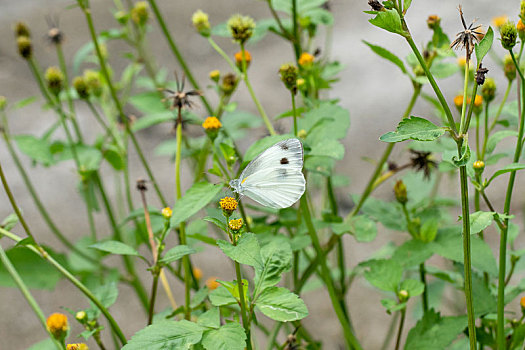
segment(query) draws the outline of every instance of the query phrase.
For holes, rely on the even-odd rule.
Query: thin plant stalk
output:
[[[90,299],[106,318],[108,321],[112,329],[119,338],[124,346],[127,342],[126,338],[118,325],[110,313],[89,289],[77,279],[66,269],[51,256],[40,247],[31,244],[25,246],[39,256],[50,263],[54,267],[76,286],[84,295]],[[13,233],[0,227],[0,234],[4,235],[12,240],[19,243],[22,239]]]
[[[102,54],[101,50],[95,30],[88,1],[77,0],[77,2],[84,13],[88,25],[91,38],[93,42],[98,59],[101,71],[105,79],[110,91],[110,94],[117,110],[120,118],[132,142],[142,164],[163,206],[167,207],[167,202],[164,198],[151,169],[133,132],[129,123],[128,119],[123,110],[123,108],[117,95],[107,68],[105,59]]]
[[[299,22],[297,7],[298,7],[297,2],[297,0],[292,0],[292,18],[293,42],[295,57],[296,57],[296,61],[298,61],[301,54],[301,43],[299,29],[299,25],[298,20]]]
[[[504,210],[503,212],[506,216],[500,238],[499,257],[498,293],[497,306],[497,340],[498,348],[505,349],[506,340],[505,331],[505,319],[504,315],[505,299],[506,259],[507,242],[508,236],[509,220],[508,215],[509,215],[516,174],[515,170],[510,173],[504,205]],[[522,109],[520,112],[520,117],[518,135],[516,146],[513,159],[514,164],[518,162],[522,154],[524,130],[525,112],[525,84],[525,78],[512,50],[509,50],[520,78],[522,89]]]
[[[149,3],[165,37],[168,42],[169,46],[177,61],[183,70],[186,76],[192,85],[195,90],[201,90],[197,82],[189,68],[187,64],[179,50],[168,29],[160,11],[157,5],[155,0],[148,0]],[[211,106],[205,97],[206,96],[201,95],[200,97],[209,115],[212,115],[213,111]]]
[[[294,91],[291,90],[291,96],[293,115],[293,124],[294,136],[298,137],[297,136],[298,134],[297,125],[297,117],[296,102],[295,95]]]
[[[59,342],[55,338],[50,332],[47,327],[45,315],[20,276],[6,254],[1,245],[0,246],[0,260],[20,291],[23,295],[39,320],[55,347],[60,350],[64,350],[64,345]]]
[[[406,308],[405,308],[400,311],[401,315],[401,319],[399,325],[396,341],[395,350],[399,350],[401,342],[403,328],[406,315]]]
[[[424,287],[422,295],[422,304],[424,315],[428,312],[429,307],[428,294],[428,285],[426,279],[426,273],[425,264],[424,262],[419,265],[419,267],[420,281],[423,283]]]
[[[242,76],[246,86],[252,98],[253,102],[254,102],[263,121],[270,135],[276,135],[275,129],[273,127],[262,105],[255,94],[255,93],[248,77],[247,70],[247,66],[245,53],[246,53],[245,49],[244,44],[241,44],[242,62]]]

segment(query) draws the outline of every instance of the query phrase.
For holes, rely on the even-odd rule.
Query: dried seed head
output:
[[[62,43],[64,39],[64,35],[63,34],[58,27],[53,27],[49,29],[47,35],[48,40],[53,44],[58,45]]]
[[[56,66],[52,66],[47,69],[45,73],[45,79],[47,86],[51,93],[52,93],[56,96],[59,96],[58,95],[63,88],[64,82],[64,75],[61,70],[57,67]]]
[[[429,17],[427,19],[427,24],[429,29],[434,30],[440,27],[441,18],[437,15],[429,15]]]
[[[298,69],[295,65],[291,64],[284,64],[279,68],[280,77],[287,89],[292,90],[296,88],[297,79],[298,75]]]
[[[373,9],[371,10],[378,11],[384,11],[385,9],[383,5],[377,0],[369,0],[368,3],[368,5]]]
[[[26,23],[20,21],[15,24],[14,29],[15,37],[17,38],[22,36],[30,38],[30,31]]]
[[[504,68],[504,73],[506,77],[509,81],[513,81],[516,77],[516,68],[513,61],[511,56],[509,54],[505,56],[503,64]]]
[[[477,71],[476,72],[476,77],[475,75],[476,83],[479,85],[483,85],[485,81],[485,77],[489,70],[480,64],[480,65]]]
[[[480,31],[481,25],[475,26],[473,21],[468,27],[463,16],[462,8],[460,5],[458,9],[459,11],[461,20],[464,30],[457,34],[455,40],[451,43],[450,47],[456,49],[466,49],[466,58],[469,59],[474,49],[475,44],[480,41],[478,36],[484,34]]]
[[[26,36],[19,36],[17,39],[17,43],[18,51],[21,57],[25,59],[30,59],[32,55],[32,43],[30,38]]]
[[[225,96],[228,96],[232,94],[236,87],[238,83],[238,78],[235,74],[231,73],[229,73],[224,76],[223,76],[222,80],[221,89]]]
[[[79,76],[74,78],[73,82],[73,86],[77,93],[80,99],[88,99],[89,97],[89,89],[87,84],[85,80],[82,76]]]
[[[243,44],[253,36],[253,31],[256,25],[254,19],[248,16],[243,16],[239,14],[234,15],[228,20],[227,25],[231,33],[233,40],[239,43]]]
[[[147,191],[147,184],[146,186],[147,181],[144,179],[137,179],[136,184],[136,189],[141,192],[143,192]]]
[[[197,10],[192,16],[192,21],[193,25],[198,32],[203,36],[205,37],[209,37],[211,32],[210,28],[211,28],[209,21],[209,15],[200,10]]]

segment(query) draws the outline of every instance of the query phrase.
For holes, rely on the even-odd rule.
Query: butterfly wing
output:
[[[242,194],[246,195],[264,206],[275,208],[285,208],[291,206],[301,197],[305,190],[305,180],[302,173],[303,161],[303,150],[302,145],[298,139],[289,139],[280,142],[269,148],[249,163],[239,179],[242,190]]]

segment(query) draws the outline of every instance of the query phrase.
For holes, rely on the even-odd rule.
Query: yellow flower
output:
[[[220,206],[223,211],[223,214],[227,217],[231,216],[231,215],[235,209],[236,210],[238,203],[233,197],[225,197],[220,200]]]
[[[520,301],[520,305],[524,310],[525,308],[525,296],[521,298]]]
[[[207,279],[205,283],[209,290],[214,290],[218,288],[220,284],[215,280],[218,278],[214,277],[211,277]]]
[[[525,25],[521,19],[520,18],[516,26],[518,33],[519,36],[521,40],[524,40],[525,38]]]
[[[503,16],[498,16],[493,18],[492,21],[493,25],[499,29],[500,27],[508,21],[508,17],[505,15],[501,15]]]
[[[206,37],[210,36],[210,27],[209,18],[208,14],[200,10],[197,10],[192,16],[192,22],[196,30],[202,35]]]
[[[214,82],[218,82],[220,78],[220,71],[218,70],[212,70],[209,74],[210,79],[214,81]]]
[[[303,67],[307,67],[311,65],[314,61],[314,56],[309,53],[305,52],[303,52],[298,60],[298,64]]]
[[[67,318],[65,314],[59,313],[54,313],[48,317],[46,322],[47,328],[51,334],[56,338],[54,339],[60,340],[64,338],[69,328]]]
[[[172,215],[173,212],[171,208],[167,207],[163,208],[161,212],[162,216],[166,219],[170,219]]]
[[[243,16],[238,14],[231,16],[227,23],[227,26],[231,33],[233,40],[242,44],[249,40],[252,35],[256,25],[255,21],[251,17],[247,16]]]
[[[84,343],[77,343],[75,344],[68,344],[67,346],[67,350],[89,350],[88,346]]]
[[[234,57],[236,63],[239,68],[242,68],[242,62],[243,58],[242,51],[238,51],[240,52],[235,53]],[[248,67],[251,62],[251,55],[249,51],[245,50],[244,51],[244,58],[246,62],[246,67]]]
[[[476,95],[474,101],[474,107],[481,107],[483,103],[483,97],[480,95]]]
[[[229,224],[230,229],[234,231],[239,231],[242,227],[244,223],[242,218],[238,218],[240,219],[234,219],[230,220],[228,226]]]
[[[200,280],[202,277],[202,271],[201,269],[197,267],[193,267],[193,276],[198,280]]]
[[[463,95],[457,95],[456,97],[455,95],[453,102],[454,100],[454,105],[459,108],[461,108],[463,103]]]
[[[458,65],[463,69],[465,68],[466,62],[466,58],[463,56],[462,56],[457,59],[457,61]]]
[[[218,118],[217,118],[213,116],[209,116],[211,117],[207,117],[205,121],[202,123],[202,127],[207,131],[214,131],[219,129],[223,126],[222,125]]]
[[[485,167],[485,163],[483,161],[479,160],[478,160],[473,163],[473,167],[474,169],[480,171],[478,170],[483,170]]]
[[[138,25],[143,25],[147,22],[149,15],[149,4],[145,1],[140,1],[135,4],[131,11],[131,19]]]

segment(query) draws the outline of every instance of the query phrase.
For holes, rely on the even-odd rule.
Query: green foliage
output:
[[[218,195],[222,188],[222,186],[209,183],[201,182],[193,185],[180,200],[178,200],[173,208],[173,215],[171,218],[171,227],[175,227],[195,214],[213,200]]]
[[[256,300],[256,308],[268,317],[274,320],[284,322],[299,320],[305,318],[308,314],[307,308],[304,302],[295,294],[284,288],[278,287],[270,287],[263,290],[263,291]]]
[[[218,329],[214,329],[204,332],[202,340],[202,345],[206,350],[243,350],[246,346],[246,334],[242,326],[238,323],[228,323]]]
[[[228,242],[222,240],[218,240],[217,243],[220,249],[229,257],[233,260],[238,262],[242,264],[248,265],[259,269],[263,267],[263,261],[261,255],[260,247],[256,237],[253,233],[244,233],[240,238],[235,246]]]
[[[95,249],[113,254],[124,255],[140,256],[140,254],[132,247],[126,244],[119,241],[111,240],[107,241],[96,243],[89,247]]]
[[[378,27],[393,33],[403,35],[407,35],[403,28],[399,14],[396,9],[390,9],[385,11],[375,12],[376,16],[368,21]]]
[[[432,141],[440,137],[445,133],[446,129],[435,125],[428,120],[418,117],[412,116],[412,117],[403,119],[399,124],[395,132],[390,132],[381,136],[379,140],[386,142],[401,142],[410,139],[418,141]]]
[[[167,251],[164,255],[160,260],[161,263],[165,264],[169,264],[180,259],[184,256],[195,253],[197,251],[196,250],[188,246],[184,245],[179,245]]]
[[[161,350],[190,349],[191,346],[200,342],[203,335],[204,328],[192,322],[184,320],[176,322],[170,321],[160,322],[149,326],[135,333],[126,345],[121,350],[137,350],[147,348],[153,350]]]
[[[407,71],[403,62],[403,61],[394,54],[386,49],[382,47],[375,45],[363,40],[363,41],[373,52],[391,62],[397,66],[398,66],[401,71],[405,74],[407,74]]]
[[[418,349],[439,350],[446,348],[464,329],[467,323],[467,319],[466,316],[455,316],[441,317],[440,314],[432,309],[427,313],[423,317],[408,334],[404,350],[414,350]]]

